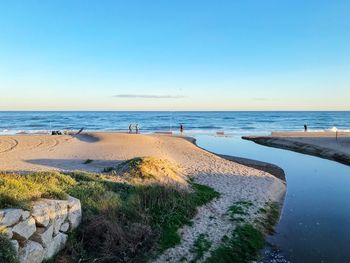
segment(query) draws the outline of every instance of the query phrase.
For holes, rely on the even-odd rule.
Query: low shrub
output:
[[[0,234],[0,262],[13,263],[17,263],[19,262],[17,258],[16,252],[13,246],[6,236]]]
[[[0,208],[11,207],[19,207],[26,208],[30,207],[31,202],[39,198],[52,198],[63,199],[70,195],[80,199],[83,211],[83,221],[79,228],[69,235],[69,239],[66,248],[52,261],[61,263],[74,262],[144,262],[154,257],[166,249],[180,243],[180,237],[176,230],[186,224],[190,224],[191,220],[196,213],[197,207],[210,201],[220,195],[209,187],[185,181],[183,176],[178,176],[168,161],[149,158],[145,160],[137,159],[124,163],[124,171],[128,173],[129,180],[117,180],[117,175],[96,174],[79,172],[67,173],[34,173],[26,175],[0,174]],[[172,180],[164,180],[163,175]],[[157,169],[157,164],[164,165]],[[179,183],[186,186],[180,188]],[[126,167],[130,164],[130,169]]]
[[[74,179],[69,176],[55,172],[46,172],[44,173],[34,173],[26,175],[20,175],[8,173],[0,174],[0,208],[12,207],[25,208],[29,208],[30,202],[41,198],[51,198],[64,199],[67,197],[65,190],[75,185],[76,183]]]
[[[259,251],[264,247],[265,243],[264,237],[261,231],[256,228],[250,224],[244,224],[237,227],[230,237],[226,238],[220,246],[213,252],[211,256],[206,262],[225,263],[234,262],[239,263],[243,263],[250,262],[259,258]]]

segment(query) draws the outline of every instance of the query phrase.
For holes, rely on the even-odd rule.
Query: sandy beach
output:
[[[290,150],[336,161],[350,166],[350,132],[276,132],[272,132],[270,136],[244,136],[243,139],[250,140],[263,145]]]
[[[52,136],[48,135],[26,135],[0,136],[0,170],[20,172],[56,170],[66,171],[79,170],[93,172],[100,172],[107,167],[114,166],[120,162],[135,157],[152,156],[169,160],[182,166],[185,175],[192,178],[196,182],[210,186],[220,193],[220,198],[216,199],[208,204],[199,208],[198,213],[193,220],[193,224],[180,230],[182,239],[181,244],[173,248],[168,249],[157,261],[162,262],[167,260],[178,261],[182,257],[191,258],[191,247],[200,234],[206,233],[213,244],[212,249],[219,244],[223,236],[233,229],[234,225],[227,215],[228,208],[235,202],[245,200],[254,202],[256,209],[264,206],[266,202],[282,202],[286,189],[285,182],[267,172],[219,157],[196,146],[190,138],[162,135],[143,135],[116,133],[91,133],[73,137],[65,135]],[[89,163],[83,164],[87,159],[93,160]],[[208,256],[211,251],[207,251]]]

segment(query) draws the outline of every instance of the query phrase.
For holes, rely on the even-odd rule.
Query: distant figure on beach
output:
[[[308,132],[307,131],[308,128],[306,124],[304,124],[304,132]]]
[[[181,123],[180,128],[180,132],[183,133],[184,129],[184,127]]]
[[[133,127],[133,125],[131,123],[129,126],[129,133],[132,133]]]
[[[139,132],[139,124],[136,124],[135,128],[136,132],[137,135]]]

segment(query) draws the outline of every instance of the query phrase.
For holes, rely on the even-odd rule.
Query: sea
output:
[[[208,112],[204,111],[188,111],[184,112],[180,111],[0,111],[0,134],[33,133],[48,133],[53,130],[78,130],[83,127],[86,131],[127,131],[130,124],[134,125],[139,124],[141,132],[148,133],[166,131],[178,132],[180,124],[184,125],[185,132],[197,134],[210,134],[218,132],[223,132],[226,134],[241,135],[257,134],[255,135],[267,134],[272,131],[294,131],[303,130],[303,125],[306,124],[309,130],[320,131],[326,130],[335,127],[339,130],[343,130],[350,131],[350,111],[226,111],[216,112],[212,111]]]

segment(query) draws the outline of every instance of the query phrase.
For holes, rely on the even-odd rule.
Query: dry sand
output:
[[[269,201],[282,201],[286,190],[285,182],[267,172],[227,160],[204,150],[194,145],[192,139],[166,135],[144,135],[113,133],[94,133],[92,134],[85,134],[74,137],[63,135],[54,136],[48,135],[30,135],[0,136],[0,170],[24,172],[50,170],[61,170],[65,171],[78,170],[97,172],[106,167],[113,166],[124,160],[136,157],[149,156],[168,159],[181,165],[186,175],[192,177],[196,182],[210,186],[222,194],[219,198],[200,208],[191,226],[187,226],[180,230],[182,238],[181,244],[168,250],[159,258],[157,262],[164,262],[168,260],[172,262],[177,262],[184,257],[190,261],[192,256],[191,249],[196,238],[201,234],[207,234],[209,239],[213,243],[211,250],[217,246],[224,235],[229,233],[235,226],[226,213],[229,207],[235,202],[244,200],[253,201],[257,209]],[[88,164],[82,164],[87,158],[94,161]]]
[[[345,164],[350,165],[350,132],[337,132],[339,133],[331,132],[272,132],[270,136],[244,136],[243,139],[251,140],[257,143],[273,147],[291,150],[298,152],[333,160]]]

